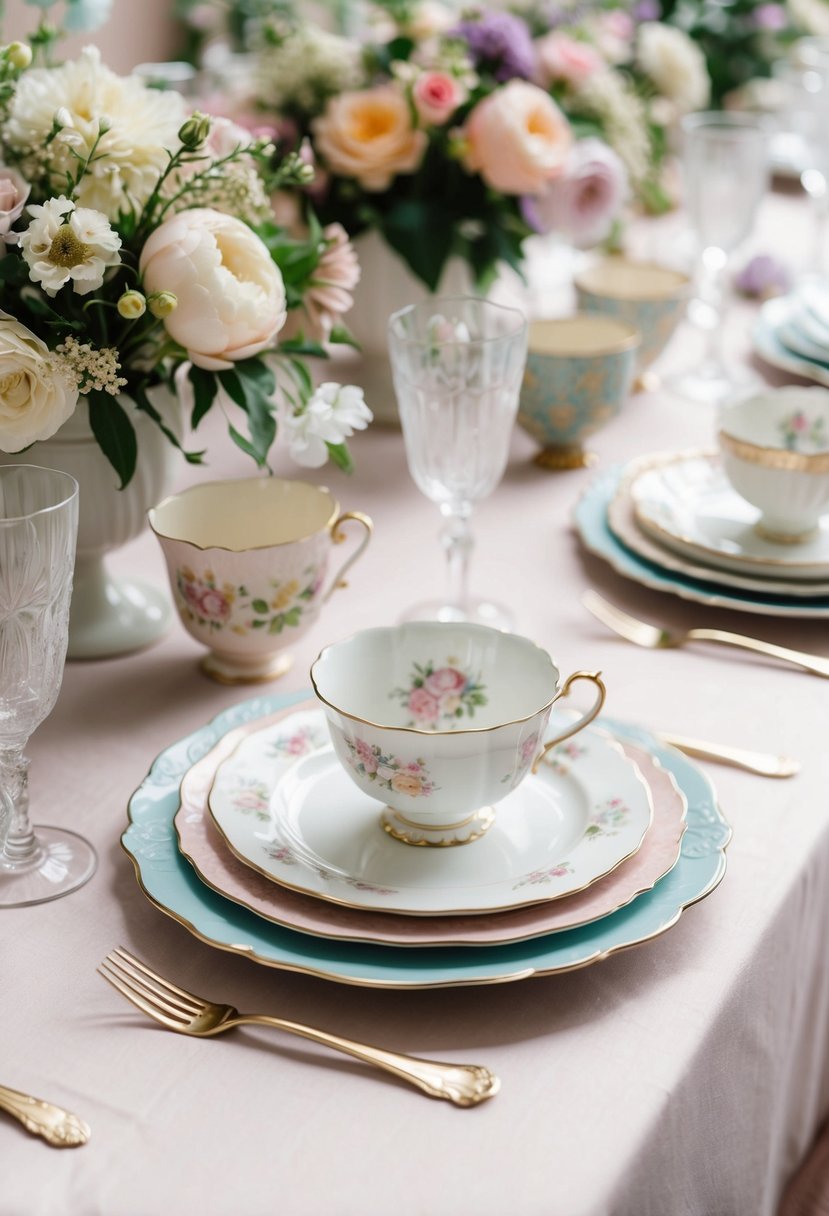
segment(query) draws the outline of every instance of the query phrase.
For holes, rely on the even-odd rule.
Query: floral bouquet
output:
[[[304,357],[325,354],[320,340],[349,341],[340,321],[359,271],[342,229],[322,228],[309,210],[304,234],[292,237],[274,221],[270,196],[281,189],[307,184],[314,173],[306,163],[227,121],[189,113],[178,94],[161,92],[107,70],[94,47],[61,66],[32,66],[32,48],[15,42],[0,51],[0,450],[15,454],[52,435],[85,401],[94,437],[125,486],[137,465],[137,440],[130,409],[146,412],[177,447],[182,441],[154,404],[152,390],[160,384],[191,398],[192,429],[216,403],[230,414],[230,437],[262,467],[276,436],[279,408],[291,453],[299,463],[317,467],[330,456],[344,469],[351,463],[345,440],[371,419],[360,390],[328,382],[315,389]],[[187,460],[198,463],[204,453],[185,451]],[[42,36],[34,45],[46,57]]]
[[[486,285],[500,261],[520,267],[523,240],[534,232],[556,231],[578,245],[593,245],[610,237],[631,192],[644,197],[659,175],[658,152],[647,105],[635,82],[580,33],[569,34],[545,21],[540,9],[521,16],[502,10],[454,10],[434,0],[389,0],[372,8],[360,37],[333,34],[296,16],[257,20],[256,93],[250,109],[273,123],[285,146],[305,156],[319,171],[310,193],[323,221],[339,220],[351,236],[376,230],[426,287],[435,291],[450,257],[463,257],[479,285]]]

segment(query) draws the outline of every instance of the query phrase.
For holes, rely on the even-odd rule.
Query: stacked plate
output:
[[[558,746],[539,769],[498,805],[495,822],[483,838],[456,848],[418,848],[399,843],[381,829],[380,804],[357,788],[335,758],[318,702],[273,696],[240,704],[162,752],[129,804],[130,824],[121,840],[151,901],[205,942],[267,965],[350,983],[382,987],[429,987],[493,983],[571,970],[658,935],[677,921],[683,910],[715,889],[725,872],[724,850],[730,835],[709,781],[692,762],[639,728],[607,721]]]
[[[762,538],[753,527],[760,514],[730,487],[717,455],[699,452],[651,454],[605,473],[592,484],[576,506],[575,525],[587,549],[608,562],[619,573],[640,583],[700,603],[769,615],[811,618],[829,618],[829,517],[825,518],[816,538],[802,545],[774,544]]]
[[[767,301],[761,308],[753,333],[755,351],[770,365],[829,386],[829,280],[810,278],[801,282],[794,291],[785,296]]]

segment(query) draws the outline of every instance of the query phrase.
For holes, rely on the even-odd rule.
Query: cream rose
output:
[[[382,86],[373,89],[344,93],[331,99],[322,115],[312,123],[316,150],[334,173],[355,178],[366,191],[381,191],[386,189],[396,175],[414,172],[420,165],[426,148],[427,138],[424,132],[414,128],[409,104],[401,92],[393,86]]]
[[[505,84],[476,105],[469,116],[463,130],[466,147],[464,162],[469,171],[479,172],[488,185],[506,195],[540,194],[551,179],[561,173],[567,160],[573,140],[567,119],[552,99],[538,86],[516,79]]]
[[[73,413],[78,399],[77,389],[72,381],[61,373],[59,363],[42,340],[5,312],[0,312],[0,450],[9,453],[19,452],[35,441],[49,439]]]
[[[702,109],[708,104],[710,97],[710,80],[703,51],[682,31],[658,22],[645,22],[639,27],[637,51],[639,65],[661,94],[675,105],[681,113]]]
[[[191,363],[208,370],[222,370],[269,347],[286,320],[286,300],[283,279],[262,240],[237,218],[208,209],[187,210],[164,222],[145,243],[139,263],[145,294],[173,292],[178,306],[163,321],[170,336],[186,349]]]

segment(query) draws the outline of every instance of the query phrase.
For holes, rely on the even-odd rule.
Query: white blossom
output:
[[[340,445],[357,430],[362,430],[371,422],[373,415],[365,402],[362,388],[351,385],[343,386],[335,382],[325,382],[318,386],[303,411],[284,420],[291,457],[300,465],[311,468],[321,467],[328,458],[327,444]]]
[[[31,205],[28,210],[32,218],[28,228],[20,236],[19,242],[32,281],[40,284],[47,295],[54,297],[61,288],[71,281],[74,291],[82,296],[102,286],[106,269],[120,263],[121,240],[104,215],[90,208],[78,207],[64,195],[40,205]]]

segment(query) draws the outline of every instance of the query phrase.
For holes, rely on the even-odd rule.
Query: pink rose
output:
[[[488,185],[504,194],[518,195],[542,193],[547,183],[562,172],[573,142],[572,133],[567,119],[549,95],[537,86],[515,78],[496,90],[473,108],[463,129],[466,146],[464,164],[470,172],[479,172]]]
[[[424,125],[443,125],[466,99],[467,91],[457,79],[444,72],[432,71],[423,73],[416,81],[413,88],[413,101],[420,120]]]
[[[467,682],[466,677],[456,669],[447,667],[435,671],[424,680],[424,688],[435,697],[439,697],[445,694],[459,692],[464,688]]]
[[[423,687],[412,689],[408,702],[408,709],[413,718],[422,723],[432,723],[437,720],[439,713],[439,700]]]
[[[20,217],[30,192],[31,187],[16,170],[0,165],[0,236],[6,237],[15,221]],[[15,243],[15,238],[13,234],[8,243]]]
[[[355,750],[358,757],[362,763],[367,774],[374,774],[377,770],[377,760],[372,748],[366,741],[357,739],[355,743]]]
[[[806,417],[803,413],[799,412],[792,417],[791,421],[792,429],[796,431],[801,431],[807,429],[807,421]]]
[[[525,740],[521,746],[520,753],[522,765],[529,763],[534,758],[538,744],[538,734],[535,733]]]
[[[607,235],[627,196],[628,188],[627,172],[618,155],[599,139],[588,138],[575,144],[563,174],[549,184],[545,192],[537,197],[524,200],[522,209],[529,223],[542,232],[556,231],[565,234],[577,245],[593,245]]]
[[[589,44],[575,39],[565,33],[554,31],[535,41],[535,47],[538,59],[538,71],[540,83],[547,87],[556,82],[564,82],[574,87],[581,85],[592,75],[605,66],[601,55]]]
[[[197,610],[202,617],[207,620],[224,621],[231,615],[231,605],[224,595],[213,589],[205,588],[196,594]]]

